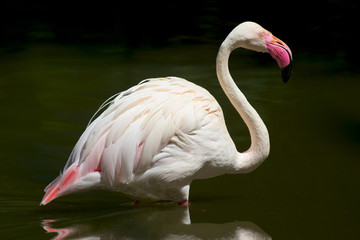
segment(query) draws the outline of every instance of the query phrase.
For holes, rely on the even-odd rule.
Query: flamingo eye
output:
[[[266,33],[267,32],[261,32],[260,35],[262,37],[264,37]]]

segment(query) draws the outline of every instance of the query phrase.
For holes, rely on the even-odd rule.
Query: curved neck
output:
[[[253,170],[262,163],[264,159],[268,156],[270,149],[270,144],[268,132],[266,127],[262,120],[254,108],[249,103],[244,95],[237,86],[231,77],[228,66],[228,62],[231,51],[235,49],[234,45],[229,43],[225,40],[221,46],[217,56],[216,64],[216,68],[218,79],[223,90],[248,127],[251,137],[251,146],[246,152],[237,154],[237,158],[233,164],[234,170],[236,172],[249,172]]]

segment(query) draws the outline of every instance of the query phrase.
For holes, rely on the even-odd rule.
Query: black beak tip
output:
[[[287,83],[290,77],[292,68],[292,61],[290,61],[289,65],[288,65],[285,67],[281,69],[282,79],[284,83]]]

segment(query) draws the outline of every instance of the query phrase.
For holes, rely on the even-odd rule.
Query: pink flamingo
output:
[[[216,61],[216,69],[219,82],[227,96],[248,127],[251,137],[251,146],[246,152],[238,152],[227,130],[222,110],[217,101],[207,90],[184,79],[173,77],[148,79],[135,86],[108,99],[98,110],[106,108],[103,113],[89,124],[75,146],[64,168],[64,172],[45,188],[46,193],[41,202],[44,205],[57,198],[77,191],[101,188],[120,192],[138,201],[148,201],[169,200],[184,205],[188,204],[190,183],[195,179],[204,179],[227,173],[233,174],[250,172],[260,165],[269,154],[270,146],[267,128],[256,111],[250,104],[234,82],[229,72],[228,61],[231,51],[240,47],[261,52],[268,52],[277,62],[282,72],[283,81],[287,82],[291,74],[292,53],[288,46],[259,25],[253,22],[244,22],[236,27],[226,38],[219,49]]]

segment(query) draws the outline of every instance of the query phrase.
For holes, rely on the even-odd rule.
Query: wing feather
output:
[[[177,133],[188,134],[201,127],[202,121],[209,112],[221,112],[221,108],[213,97],[204,89],[183,79],[173,78],[163,79],[150,79],[117,95],[111,102],[107,102],[105,106],[109,105],[107,109],[89,125],[80,138],[68,160],[65,169],[74,163],[82,166],[82,174],[93,171],[101,166],[102,181],[111,186],[115,184],[130,182],[136,173],[148,169],[155,164],[157,154],[166,154],[161,151]]]

